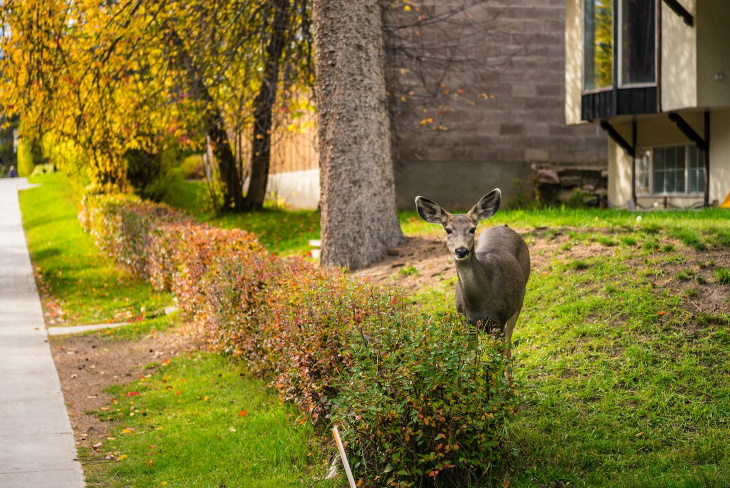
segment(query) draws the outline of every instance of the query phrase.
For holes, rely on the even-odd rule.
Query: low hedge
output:
[[[421,317],[400,290],[373,285],[337,269],[327,269],[298,258],[283,259],[264,250],[254,235],[242,230],[224,230],[195,222],[189,216],[165,205],[149,203],[128,195],[92,196],[84,200],[80,216],[84,228],[93,235],[100,248],[158,288],[173,291],[182,312],[203,326],[212,346],[242,359],[256,372],[269,376],[283,399],[294,402],[315,421],[323,417],[340,425],[360,486],[458,486],[493,475],[502,458],[505,424],[516,410],[516,394],[504,375],[510,364],[501,342],[478,337],[459,316]]]

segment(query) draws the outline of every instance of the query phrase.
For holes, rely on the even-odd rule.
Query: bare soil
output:
[[[82,336],[55,337],[51,339],[51,348],[77,441],[81,449],[99,450],[98,444],[109,434],[110,425],[100,421],[91,413],[107,406],[113,397],[104,391],[112,385],[127,384],[150,372],[154,364],[202,347],[203,342],[191,327],[184,330],[160,333],[154,332],[141,339],[133,341],[118,341],[104,333]],[[702,251],[697,251],[678,242],[672,242],[684,258],[684,262],[662,263],[651,284],[684,297],[686,306],[697,313],[712,315],[730,313],[729,286],[717,283],[712,273],[719,267],[730,268],[730,251],[726,248],[712,248]],[[402,286],[414,293],[437,282],[456,278],[454,265],[446,249],[442,236],[435,234],[408,238],[400,245],[390,250],[381,261],[354,274],[368,278],[372,282]],[[524,234],[530,248],[533,275],[549,272],[555,261],[566,262],[584,260],[601,255],[611,255],[618,248],[595,243],[583,243],[567,248],[570,238],[564,233],[537,229]],[[645,258],[634,258],[637,267],[646,267]],[[690,279],[677,279],[678,274],[690,270]]]
[[[371,282],[398,285],[414,292],[433,285],[434,281],[445,281],[456,278],[456,272],[453,261],[446,248],[444,238],[439,234],[423,236],[408,237],[399,246],[389,249],[382,260],[365,269],[357,271],[356,275],[367,277]],[[613,251],[608,247],[595,243],[577,246],[565,252],[559,249],[569,241],[568,235],[558,232],[531,231],[528,235],[519,229],[515,229],[530,239],[529,246],[533,273],[541,272],[550,266],[553,259],[557,258],[564,259],[581,260],[600,255],[610,255]]]
[[[93,413],[107,407],[114,397],[105,390],[112,386],[127,384],[151,372],[157,364],[200,347],[201,341],[192,329],[184,328],[170,332],[152,332],[142,339],[131,341],[123,341],[115,338],[111,328],[90,335],[56,336],[50,338],[51,351],[59,376],[65,401],[79,450],[90,449],[97,451],[103,449],[99,445],[108,434],[112,425],[99,420]]]

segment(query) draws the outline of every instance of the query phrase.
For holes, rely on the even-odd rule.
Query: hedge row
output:
[[[314,420],[322,417],[341,425],[353,468],[362,486],[459,486],[493,474],[500,461],[504,438],[504,425],[516,408],[515,393],[503,374],[509,365],[501,342],[479,337],[457,316],[420,317],[401,291],[372,285],[336,269],[325,269],[298,258],[284,259],[266,252],[253,234],[240,230],[224,230],[201,224],[167,206],[148,203],[127,195],[86,197],[80,217],[82,224],[102,249],[159,289],[170,290],[176,295],[181,311],[204,326],[213,345],[247,362],[253,370],[272,379],[282,398],[294,402]]]

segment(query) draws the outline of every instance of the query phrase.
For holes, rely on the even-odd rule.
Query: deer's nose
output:
[[[454,253],[457,258],[458,259],[462,259],[466,258],[469,254],[469,249],[468,249],[464,247],[461,247],[456,249]]]

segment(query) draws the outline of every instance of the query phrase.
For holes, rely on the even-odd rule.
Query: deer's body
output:
[[[477,222],[493,215],[499,207],[501,191],[496,190],[482,198],[468,214],[452,215],[442,209],[438,204],[422,197],[416,199],[419,214],[428,222],[441,224],[447,232],[447,246],[454,256],[458,280],[455,293],[456,307],[472,324],[503,333],[505,342],[509,343],[524,300],[526,285],[530,272],[530,258],[526,243],[515,231],[506,226],[493,227],[483,231],[475,245],[474,238]]]

